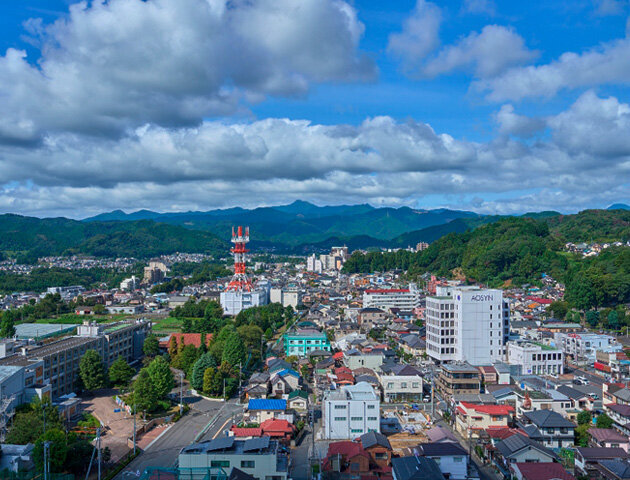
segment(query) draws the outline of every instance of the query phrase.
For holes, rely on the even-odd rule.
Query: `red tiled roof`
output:
[[[270,436],[277,436],[273,434],[278,434],[282,436],[286,434],[292,434],[296,427],[285,419],[269,419],[261,423],[260,427],[264,433]]]
[[[522,435],[527,436],[523,430],[506,427],[500,426],[502,427],[496,427],[498,426],[493,427],[491,426],[485,430],[486,432],[491,438],[501,440],[508,438],[517,433]]]
[[[243,428],[232,425],[231,430],[234,434],[235,437],[258,437],[262,436],[262,430],[260,427],[250,428]]]
[[[535,303],[543,304],[547,305],[552,303],[552,301],[553,300],[540,297],[532,296],[527,296],[526,299],[532,301],[537,302]]]
[[[521,473],[524,480],[550,480],[554,479],[563,480],[575,480],[575,477],[569,473],[558,463],[537,463],[530,462],[526,463],[517,463],[513,464],[512,469],[516,470],[517,468]]]
[[[198,349],[201,345],[201,333],[172,333],[166,341],[161,341],[160,346],[164,347],[168,347],[171,338],[175,337],[179,346],[183,337],[184,341],[184,345],[193,345]],[[206,345],[210,344],[212,338],[212,334],[206,334]]]
[[[345,458],[350,458],[354,457],[358,455],[369,456],[364,450],[360,443],[347,440],[349,441],[344,441],[334,442],[329,445],[328,449],[327,458],[338,454],[347,457]]]
[[[343,352],[338,352],[332,355],[334,360],[338,360],[343,359],[344,355]]]
[[[484,413],[491,415],[506,415],[514,411],[514,408],[508,405],[479,405],[471,403],[465,402],[461,402],[461,405],[466,409],[471,409],[477,412]]]

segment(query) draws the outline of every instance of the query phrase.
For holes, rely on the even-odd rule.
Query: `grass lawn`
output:
[[[166,318],[152,319],[153,326],[152,328],[155,333],[168,333],[177,332],[181,331],[182,321],[183,320],[171,317],[164,317]]]

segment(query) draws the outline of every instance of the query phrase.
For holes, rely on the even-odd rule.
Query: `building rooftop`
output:
[[[325,400],[333,401],[346,400],[378,400],[379,398],[371,385],[365,382],[360,382],[355,385],[342,386],[339,390],[334,390],[326,392],[325,396]]]

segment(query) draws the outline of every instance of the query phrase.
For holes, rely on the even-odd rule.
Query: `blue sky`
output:
[[[236,1],[226,10],[221,0],[112,0],[77,6],[70,0],[4,1],[0,6],[0,89],[0,106],[10,114],[0,123],[1,209],[7,212],[78,217],[116,208],[166,211],[279,204],[301,199],[320,204],[356,203],[461,208],[487,213],[512,213],[548,209],[570,212],[629,201],[630,141],[624,139],[629,127],[630,40],[626,36],[630,6],[626,0],[500,2],[472,0],[446,2],[302,0],[278,0]]]

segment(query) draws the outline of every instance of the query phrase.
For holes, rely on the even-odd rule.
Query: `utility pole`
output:
[[[97,430],[96,444],[97,452],[98,471],[98,475],[97,480],[101,480],[101,465],[102,461],[101,440],[101,428],[100,426]]]
[[[241,388],[242,370],[242,362],[243,361],[239,362],[239,380],[238,397],[237,401],[239,405],[240,404],[241,394]]]
[[[226,380],[227,379],[223,378],[223,396],[224,402],[226,399]]]
[[[181,372],[179,373],[180,379],[180,398],[179,411],[181,417],[183,414],[183,388],[184,374],[185,373]]]
[[[133,415],[133,452],[134,456],[135,456],[137,452],[136,435],[136,404],[134,400]]]

